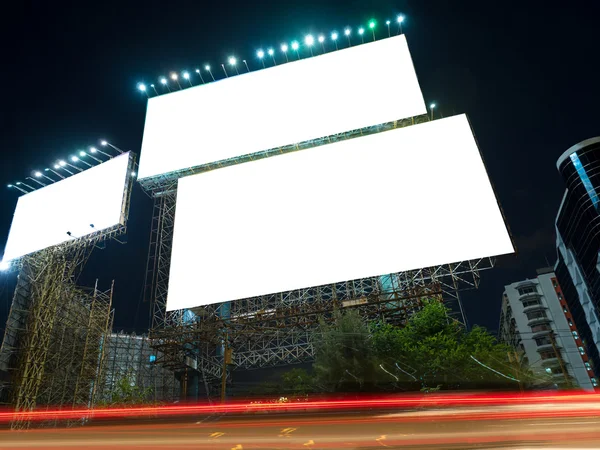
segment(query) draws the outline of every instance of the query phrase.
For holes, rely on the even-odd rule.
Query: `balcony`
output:
[[[541,304],[536,304],[538,305],[533,305],[525,307],[524,306],[523,312],[525,313],[537,310],[546,310],[547,308],[547,307]]]
[[[527,325],[531,327],[537,325],[551,322],[551,319],[547,317],[535,317],[537,318],[528,319],[528,321]]]
[[[546,351],[553,350],[553,346],[551,342],[537,346],[536,351],[542,353],[540,352]]]
[[[536,292],[526,292],[528,293],[520,294],[519,296],[519,300],[522,301],[529,300],[527,299],[540,298],[542,295],[540,293]]]

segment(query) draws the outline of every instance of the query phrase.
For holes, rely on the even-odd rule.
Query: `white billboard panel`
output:
[[[150,98],[148,102],[139,171],[140,179],[238,156],[253,153],[426,113],[426,108],[414,69],[405,37],[403,35],[247,73],[165,95]],[[294,52],[290,50],[290,58],[294,58]]]
[[[126,153],[91,168],[22,196],[18,200],[2,260],[6,262],[25,255],[80,237],[124,223],[126,219],[124,207],[126,199],[126,187],[130,155]]]
[[[514,252],[513,246],[466,116],[461,115],[375,134],[232,166],[179,179],[167,309],[173,310],[455,262]]]

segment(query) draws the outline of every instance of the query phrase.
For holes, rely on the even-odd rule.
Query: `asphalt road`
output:
[[[61,448],[84,449],[201,449],[219,450],[278,449],[374,449],[391,448],[416,449],[600,449],[600,405],[588,405],[519,405],[473,408],[450,408],[388,413],[374,412],[298,415],[269,414],[244,417],[211,417],[200,420],[187,417],[171,423],[164,422],[148,423],[125,422],[63,429],[40,429],[25,431],[13,431],[5,430],[0,432],[0,449],[54,449]]]

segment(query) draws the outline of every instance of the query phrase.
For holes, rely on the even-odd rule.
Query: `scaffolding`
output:
[[[357,308],[363,317],[402,324],[419,308],[423,300],[433,298],[454,301],[458,306],[459,318],[464,318],[459,292],[464,289],[478,288],[481,271],[494,267],[494,258],[485,258],[329,285],[291,291],[186,310],[167,311],[166,306],[177,193],[177,180],[184,176],[201,173],[219,168],[397,128],[405,127],[431,120],[429,116],[423,115],[314,140],[186,169],[140,181],[144,189],[155,200],[148,256],[144,299],[151,302],[150,333],[152,344],[162,356],[156,361],[168,369],[181,373],[186,381],[193,372],[204,380],[207,393],[211,390],[209,384],[218,384],[230,361],[237,369],[250,369],[306,362],[314,359],[313,341],[319,318],[326,320],[331,317],[335,308]]]
[[[141,396],[133,401],[140,401],[158,403],[168,403],[179,399],[179,382],[172,371],[168,370],[156,363],[162,356],[151,347],[148,335],[139,335],[120,332],[108,334],[104,343],[105,353],[105,359],[104,370],[100,382],[98,401],[107,404],[117,403],[124,399],[116,398],[119,383],[125,381],[134,385]]]

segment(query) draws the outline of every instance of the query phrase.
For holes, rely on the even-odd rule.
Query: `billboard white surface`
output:
[[[179,179],[167,309],[173,310],[267,294],[513,252],[513,246],[466,116],[461,115],[405,128],[393,130],[232,166]]]
[[[140,179],[238,156],[253,153],[426,113],[426,109],[405,38],[401,36],[386,39],[235,76],[169,94],[150,98],[148,102],[139,171]],[[290,60],[296,56],[290,49]],[[228,65],[227,69],[230,73],[235,70]]]
[[[91,168],[22,196],[18,200],[2,260],[5,262],[58,244],[121,224],[125,223],[124,211],[126,187],[130,154],[126,153]]]

